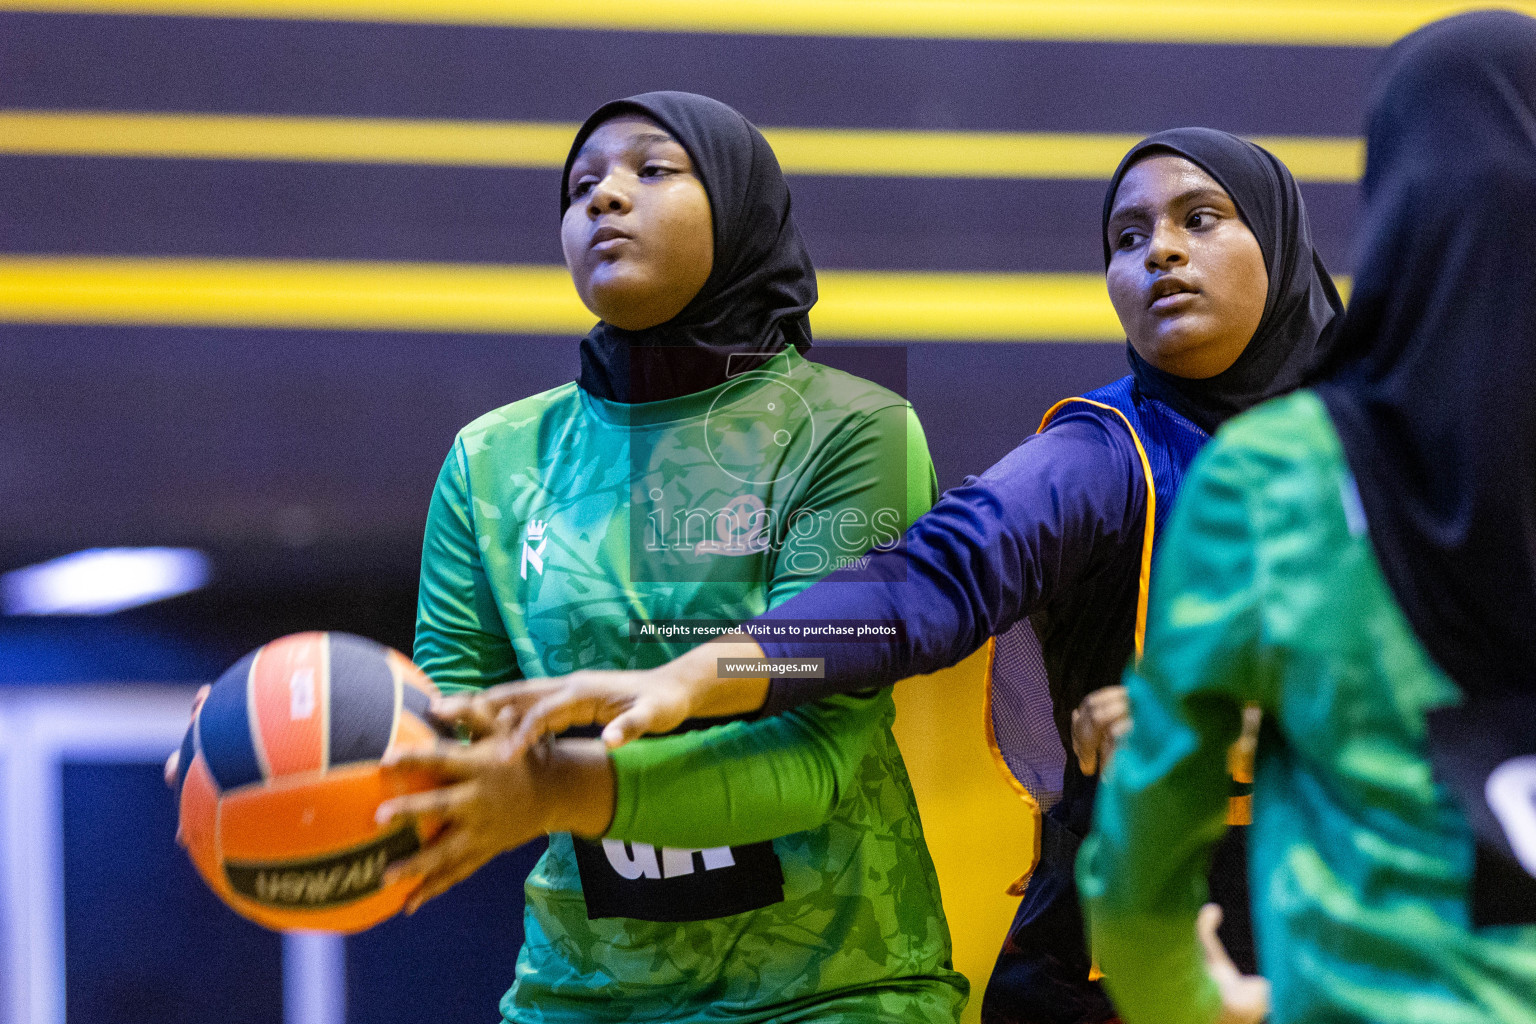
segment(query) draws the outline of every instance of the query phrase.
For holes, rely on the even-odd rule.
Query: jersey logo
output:
[[[531,564],[537,574],[542,576],[544,569],[543,557],[548,541],[546,534],[547,522],[540,520],[532,520],[528,525],[523,542],[521,560],[521,576],[525,581],[528,577],[528,571]]]
[[[571,837],[589,919],[620,918],[661,922],[679,922],[708,920],[757,910],[783,901],[783,869],[771,841],[742,846],[701,849],[671,848],[613,840],[592,841]]]
[[[700,854],[705,872],[734,866],[735,860],[729,847],[694,849],[662,848],[659,864],[656,848],[650,844],[640,843],[629,844],[621,841],[604,839],[602,845],[609,862],[622,877],[629,880],[644,878],[671,878],[693,873],[695,866],[694,854]]]

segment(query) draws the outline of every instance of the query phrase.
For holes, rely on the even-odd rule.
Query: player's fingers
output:
[[[392,798],[380,804],[375,815],[376,823],[381,826],[387,826],[399,818],[414,816],[429,815],[451,818],[473,795],[473,787],[466,783],[433,789]]]
[[[473,695],[462,694],[436,698],[432,701],[430,713],[438,722],[466,729],[476,739],[494,730],[498,708],[509,702],[515,701],[520,690],[529,684],[519,681],[494,686]]]
[[[592,693],[583,692],[579,687],[566,687],[539,702],[525,712],[503,752],[510,759],[520,756],[547,735],[556,735],[574,726],[597,724],[603,724],[607,719],[598,717],[599,701]]]
[[[1242,995],[1239,1001],[1247,1011],[1245,1024],[1258,1024],[1266,1019],[1271,1008],[1271,986],[1268,980],[1260,976],[1244,976],[1242,980]]]
[[[504,684],[476,698],[474,702],[474,715],[477,723],[483,723],[488,733],[508,731],[516,725],[526,710],[550,694],[561,690],[563,681],[539,680],[510,684]]]
[[[1101,772],[1107,772],[1117,752],[1121,738],[1129,728],[1128,724],[1124,728],[1110,727],[1101,732],[1098,749],[1098,767]]]
[[[1097,767],[1102,772],[1107,771],[1115,753],[1116,747],[1116,740],[1112,733],[1106,730],[1100,733],[1097,751]]]
[[[608,749],[616,749],[653,731],[666,731],[665,729],[656,730],[656,717],[651,706],[642,700],[616,717],[603,729],[601,736]]]
[[[1117,744],[1130,732],[1133,723],[1130,715],[1126,714],[1117,718],[1109,723],[1107,732],[1113,742]]]
[[[474,718],[474,703],[471,697],[463,695],[451,695],[432,699],[429,708],[429,714],[436,723],[450,727],[463,726],[469,728],[472,736],[478,732]]]
[[[490,688],[475,697],[473,703],[477,713],[493,721],[503,709],[510,708],[519,719],[523,712],[552,694],[581,685],[582,672],[564,677],[526,680],[503,684]]]
[[[1072,712],[1070,728],[1073,750],[1079,761],[1080,768],[1084,775],[1091,776],[1097,773],[1099,740],[1093,716],[1086,701]]]
[[[426,902],[440,895],[472,874],[487,862],[490,858],[486,856],[474,855],[464,855],[453,863],[438,870],[424,878],[421,885],[408,899],[403,909],[407,916],[413,914]]]
[[[462,858],[467,848],[467,840],[463,832],[450,828],[440,832],[409,857],[395,862],[388,866],[382,877],[382,884],[387,886],[407,877],[428,877]]]
[[[1235,979],[1239,973],[1216,932],[1223,920],[1223,912],[1219,905],[1212,903],[1205,903],[1197,914],[1196,929],[1203,952],[1207,968],[1213,976],[1218,978]]]
[[[1105,687],[1091,695],[1088,704],[1096,722],[1108,723],[1123,717],[1128,717],[1130,708],[1127,689],[1122,686]]]
[[[1128,697],[1124,686],[1116,686],[1097,691],[1094,696],[1098,697],[1091,710],[1097,741],[1098,766],[1101,771],[1106,769],[1120,741],[1130,731],[1131,723]]]
[[[1254,1019],[1260,1019],[1269,1010],[1271,987],[1269,981],[1261,976],[1253,975],[1244,975],[1242,979],[1241,989],[1243,996],[1242,1002],[1253,1010],[1258,1011],[1258,1015]]]
[[[395,750],[388,752],[381,760],[382,767],[391,772],[417,772],[431,774],[450,779],[464,778],[473,769],[475,758],[472,748],[462,743],[443,741],[430,747]]]
[[[1112,685],[1110,686],[1102,687],[1092,692],[1084,699],[1083,703],[1092,708],[1096,709],[1122,703],[1127,700],[1127,688],[1123,685]]]

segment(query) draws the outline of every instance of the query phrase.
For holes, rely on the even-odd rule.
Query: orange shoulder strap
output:
[[[1058,402],[1047,411],[1036,432],[1046,429],[1058,412],[1069,403],[1080,402],[1114,413],[1125,426],[1138,453],[1147,487],[1148,499],[1138,586],[1138,599],[1134,639],[1136,659],[1140,659],[1144,644],[1155,520],[1156,498],[1155,485],[1150,463],[1140,439],[1127,417],[1114,407],[1085,398],[1073,397]],[[984,729],[987,744],[995,764],[1012,789],[1031,807],[1036,819],[1034,850],[1028,870],[1008,888],[1009,895],[1020,896],[1040,858],[1041,831],[1039,820],[1041,812],[1038,802],[1025,786],[1016,779],[1009,767],[997,741],[993,719],[992,705],[996,642],[995,637],[988,640],[985,673],[984,706]]]

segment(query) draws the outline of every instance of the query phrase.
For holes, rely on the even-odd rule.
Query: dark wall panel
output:
[[[764,125],[1143,132],[1193,123],[1258,134],[1357,134],[1376,50],[1341,47],[1221,46],[1038,41],[914,40],[612,32],[339,23],[0,14],[1,106],[578,121],[604,101],[652,89],[687,89],[718,97]]]
[[[269,258],[561,264],[557,171],[539,170],[49,157],[0,157],[0,252]],[[959,179],[796,176],[790,179],[795,215],[818,267],[904,271],[1101,272],[1100,225],[1105,183],[1094,180]],[[1310,184],[1304,187],[1317,245],[1333,271],[1349,272],[1348,247],[1357,216],[1354,185]]]
[[[293,551],[310,560],[329,550],[404,549],[401,568],[410,571],[433,482],[458,428],[485,411],[575,378],[578,359],[574,338],[27,326],[0,327],[0,375],[7,397],[0,405],[0,536],[13,552],[105,544],[191,544],[234,553],[251,548]],[[927,428],[945,487],[991,463],[1030,432],[1049,403],[1125,373],[1122,346],[1098,344],[932,344],[907,346],[909,396]]]
[[[518,951],[523,939],[523,882],[547,844],[540,840],[496,858],[458,886],[423,907],[412,917],[398,917],[347,940],[347,983],[350,1020],[372,1024],[416,1024],[429,1021],[490,1022],[500,997],[512,985]]]
[[[62,789],[67,1018],[97,1024],[282,1024],[281,937],[240,918],[219,902],[198,876],[184,852],[174,842],[177,812],[156,764],[65,764]]]

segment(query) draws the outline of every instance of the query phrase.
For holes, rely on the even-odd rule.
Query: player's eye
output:
[[[639,176],[643,178],[652,177],[659,177],[672,173],[672,168],[661,164],[651,163],[647,163],[641,168]]]
[[[596,183],[596,179],[592,177],[583,177],[570,187],[569,194],[569,198],[574,199],[581,198],[590,192]]]
[[[1117,237],[1115,245],[1118,250],[1127,250],[1135,247],[1138,243],[1139,238],[1141,237],[1139,232],[1132,230],[1125,230]]]
[[[1187,221],[1187,226],[1192,229],[1196,229],[1211,226],[1216,219],[1215,215],[1210,211],[1196,211],[1191,213]]]

